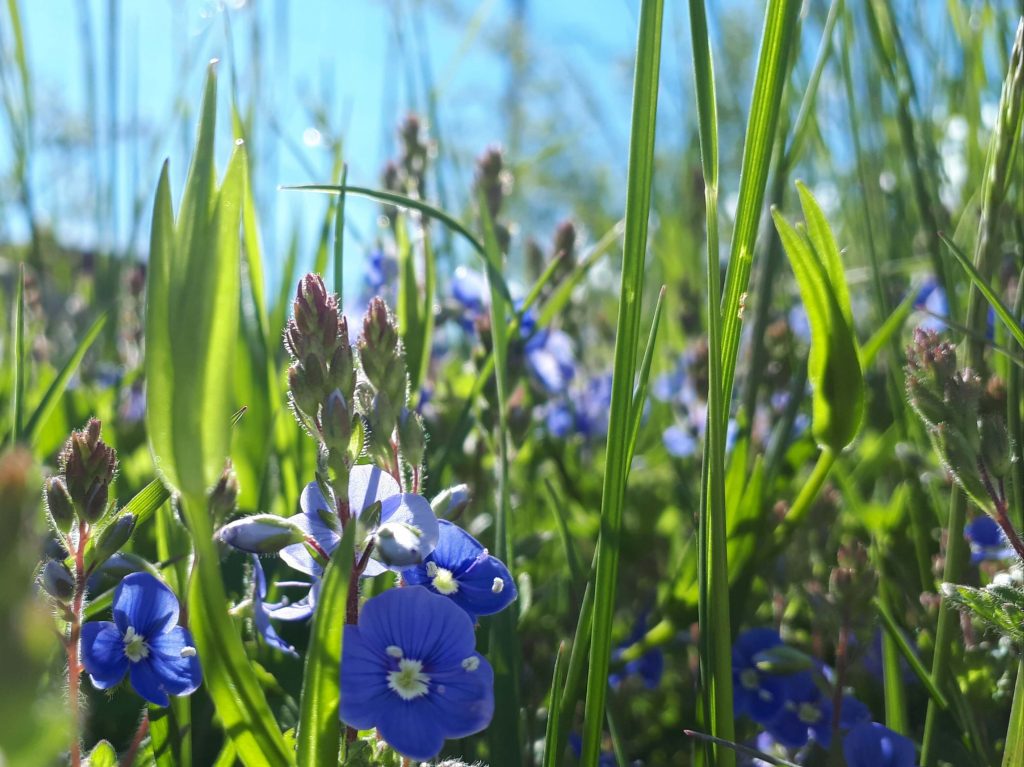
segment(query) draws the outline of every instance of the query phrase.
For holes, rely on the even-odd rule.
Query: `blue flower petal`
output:
[[[202,682],[202,672],[198,657],[195,652],[194,641],[189,631],[181,626],[175,626],[171,631],[153,638],[148,642],[149,656],[132,666],[148,665],[150,670],[160,681],[161,689],[168,694],[177,695],[188,695],[195,691]]]
[[[478,664],[472,672],[461,666],[456,669],[433,674],[431,678],[430,693],[422,699],[436,709],[433,715],[438,721],[443,723],[443,732],[446,738],[461,738],[478,732],[487,727],[492,718],[494,709],[493,686],[493,669],[485,658],[477,652],[473,656]]]
[[[428,761],[439,753],[444,744],[445,737],[431,707],[417,700],[405,702],[395,698],[393,704],[384,708],[376,724],[383,739],[402,756],[418,761]]]
[[[322,546],[332,548],[340,538],[336,525],[330,524],[327,520],[337,521],[335,510],[323,495],[319,484],[315,481],[307,484],[300,497],[300,507],[303,513],[308,519],[308,528],[304,527]]]
[[[152,704],[165,707],[169,705],[169,698],[163,688],[162,679],[147,662],[138,662],[130,664],[130,679],[132,686],[139,695]]]
[[[253,617],[257,632],[261,635],[267,644],[285,653],[298,657],[296,650],[281,638],[270,623],[270,616],[268,608],[264,601],[267,594],[267,588],[265,574],[258,556],[253,555],[254,584],[253,605]]]
[[[358,626],[345,626],[340,679],[342,692],[339,713],[342,720],[347,724],[358,729],[371,729],[376,726],[388,707],[404,703],[391,692],[387,684],[387,675],[391,669],[388,658],[383,648],[372,646],[366,642]]]
[[[366,642],[374,647],[383,648],[394,645],[402,649],[404,657],[422,661],[425,667],[436,670],[460,665],[463,660],[475,652],[475,638],[472,622],[463,610],[450,601],[437,595],[422,587],[412,586],[387,591],[366,602],[359,620],[359,628]]]
[[[845,737],[843,744],[843,752],[848,767],[914,767],[917,763],[914,744],[911,740],[875,722],[867,722],[857,726]]]
[[[353,515],[357,517],[368,507],[374,503],[401,493],[401,489],[395,479],[388,473],[375,466],[365,465],[357,465],[352,468],[348,487],[350,510]]]
[[[93,685],[99,689],[108,689],[116,685],[124,678],[129,662],[124,653],[123,635],[114,623],[107,621],[96,621],[83,624],[81,636],[81,652],[83,664],[92,681]]]
[[[178,601],[171,589],[154,576],[146,572],[138,572],[126,576],[117,587],[113,600],[113,615],[115,624],[123,636],[129,627],[133,627],[136,633],[147,638],[166,632],[178,622],[179,612]]]

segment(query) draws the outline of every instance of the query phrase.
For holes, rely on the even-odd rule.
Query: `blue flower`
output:
[[[403,578],[411,585],[424,586],[431,591],[449,598],[467,612],[474,621],[478,616],[498,613],[518,597],[515,583],[507,567],[498,559],[494,557],[471,535],[458,526],[446,520],[438,520],[439,534],[437,545],[421,564],[402,571]]]
[[[917,763],[914,744],[911,740],[875,722],[865,722],[856,726],[848,733],[843,742],[843,752],[847,767],[914,767]]]
[[[363,295],[366,300],[378,295],[382,295],[397,281],[397,263],[395,259],[388,256],[382,249],[378,248],[370,251],[363,276]]]
[[[256,628],[267,644],[293,657],[299,657],[294,648],[282,639],[270,623],[270,618],[298,620],[310,617],[315,606],[315,586],[310,588],[310,592],[302,601],[293,605],[284,603],[266,604],[267,588],[265,574],[258,556],[253,555],[253,615]],[[291,611],[280,615],[276,613],[287,610]]]
[[[636,675],[641,678],[648,689],[655,689],[660,682],[664,669],[664,655],[660,648],[656,647],[648,650],[640,657],[625,663],[620,673],[609,674],[609,684],[614,688],[619,687],[626,677]],[[613,660],[618,661],[621,657],[624,650],[640,641],[647,634],[647,616],[646,612],[639,615],[629,636],[624,642],[617,647],[612,656]]]
[[[695,454],[698,448],[697,440],[687,427],[672,425],[665,429],[662,436],[663,443],[670,456],[677,458],[686,458]]]
[[[368,533],[374,538],[383,530],[392,531],[395,539],[404,542],[408,539],[407,548],[420,558],[431,552],[439,539],[437,521],[428,501],[419,495],[402,493],[394,477],[374,466],[359,465],[352,468],[348,486],[350,511],[356,517],[375,503],[381,503],[380,522]],[[335,512],[323,495],[317,482],[306,485],[300,500],[302,512],[288,519],[303,530],[329,555],[340,542]],[[317,577],[322,574],[322,565],[316,561],[304,544],[295,544],[282,549],[279,556],[295,570]],[[369,577],[377,575],[389,568],[376,558],[381,552],[378,546],[362,575]],[[416,534],[410,537],[403,532],[415,529]]]
[[[781,744],[789,748],[800,748],[812,738],[827,750],[831,742],[833,718],[833,708],[831,698],[823,693],[810,672],[802,672],[786,676],[783,703],[777,715],[763,726]],[[845,730],[870,718],[870,713],[865,705],[850,695],[843,697],[839,726]]]
[[[575,360],[570,337],[562,331],[542,329],[527,340],[525,346],[525,354],[528,368],[533,376],[547,393],[555,395],[565,393],[575,373]]]
[[[173,592],[157,578],[145,571],[126,576],[116,588],[113,600],[113,621],[86,622],[82,628],[81,646],[82,662],[94,685],[99,689],[108,689],[118,684],[127,673],[136,692],[151,703],[161,706],[169,705],[168,695],[189,695],[198,688],[202,680],[200,664],[189,631],[178,625],[179,603]]]
[[[972,562],[976,564],[988,560],[997,561],[1011,559],[1016,555],[1013,548],[1007,541],[997,522],[987,515],[981,514],[966,525],[964,533],[969,542]]]
[[[483,275],[460,264],[455,270],[452,283],[452,294],[454,298],[464,309],[468,319],[468,329],[472,329],[476,316],[483,314],[489,305],[489,290]],[[464,328],[467,324],[463,322]]]
[[[340,717],[347,725],[360,729],[377,728],[385,741],[403,756],[420,761],[430,760],[440,751],[446,739],[464,737],[483,730],[490,723],[494,708],[492,667],[475,649],[474,625],[466,613],[453,602],[417,585],[389,590],[366,601],[356,626],[345,626],[340,680],[341,690]]]
[[[737,717],[745,715],[762,725],[770,721],[778,714],[785,699],[785,676],[764,673],[757,667],[755,658],[761,652],[783,644],[781,637],[774,629],[758,628],[746,631],[738,636],[733,646],[732,653],[734,697],[734,713]]]

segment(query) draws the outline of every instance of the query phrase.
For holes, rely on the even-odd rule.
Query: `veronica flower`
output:
[[[159,706],[169,706],[169,695],[189,695],[198,688],[202,680],[201,668],[189,631],[178,625],[179,611],[178,601],[171,589],[150,573],[139,572],[126,576],[117,587],[113,599],[113,621],[86,622],[82,627],[81,646],[82,662],[94,685],[99,689],[108,689],[118,684],[127,673],[134,690],[149,702]]]
[[[267,587],[265,574],[259,557],[253,555],[253,616],[256,629],[268,645],[294,657],[299,657],[294,647],[285,642],[277,633],[270,622],[271,618],[282,620],[303,620],[311,617],[314,610],[320,583],[318,578],[312,585],[303,583],[291,582],[277,583],[278,587],[285,586],[302,586],[310,588],[308,594],[300,601],[293,603],[286,601],[275,603],[266,603]]]
[[[565,397],[551,402],[547,407],[546,424],[549,433],[556,438],[565,438],[574,432],[585,440],[600,438],[607,434],[608,422],[611,394],[611,374],[603,374],[589,378],[582,387],[577,387],[567,392]]]
[[[341,692],[340,717],[347,725],[360,729],[378,728],[382,738],[401,755],[421,762],[432,758],[440,751],[446,739],[464,737],[480,731],[490,723],[493,713],[493,670],[485,658],[475,651],[474,625],[466,613],[453,602],[417,585],[389,590],[366,601],[356,625],[345,626],[340,678]]]
[[[428,501],[419,495],[403,493],[394,477],[374,466],[358,465],[351,469],[348,489],[350,513],[357,518],[366,510],[377,503],[381,505],[379,522],[368,531],[368,537],[387,547],[376,546],[363,575],[368,577],[377,575],[389,568],[407,567],[412,562],[399,560],[404,557],[420,560],[432,551],[438,540],[438,524]],[[308,534],[326,554],[331,554],[340,541],[335,512],[323,495],[317,482],[306,485],[300,500],[301,513],[288,519]],[[296,570],[318,578],[322,573],[322,566],[310,553],[305,544],[296,544],[282,548],[280,557]]]
[[[525,346],[525,355],[528,368],[535,379],[547,393],[555,395],[564,393],[575,374],[575,360],[570,337],[561,330],[542,329],[527,339]]]
[[[1000,561],[1014,558],[1015,552],[1013,548],[1007,541],[997,522],[985,514],[981,514],[966,525],[964,533],[969,542],[971,553],[971,561],[976,564],[987,560]]]
[[[676,425],[672,425],[665,429],[662,436],[663,443],[670,456],[677,458],[686,458],[695,454],[698,448],[698,441],[687,427]]]
[[[655,647],[648,650],[638,658],[625,663],[620,673],[609,674],[609,684],[614,688],[619,687],[625,678],[635,674],[641,678],[648,689],[655,689],[660,682],[664,668],[664,654],[660,648]],[[629,636],[624,642],[617,647],[612,656],[613,660],[619,661],[624,650],[640,641],[647,634],[647,615],[645,611],[639,615]]]
[[[402,571],[402,576],[408,584],[424,586],[435,593],[448,597],[468,613],[474,622],[478,616],[494,614],[508,606],[518,596],[515,583],[507,567],[498,559],[494,557],[471,535],[455,524],[443,519],[438,521],[439,535],[436,547],[419,565]]]
[[[831,696],[825,695],[810,672],[801,672],[784,677],[785,682],[783,703],[775,717],[762,725],[778,742],[789,748],[803,747],[811,738],[827,749],[831,743],[833,718],[833,708]],[[870,718],[870,713],[865,705],[852,696],[846,695],[842,700],[839,725],[842,730],[848,729]]]
[[[745,715],[762,725],[770,721],[778,714],[785,699],[785,679],[781,675],[765,673],[757,667],[755,658],[764,651],[783,644],[780,634],[773,629],[755,628],[744,632],[737,637],[732,649],[733,682],[734,690],[734,713],[737,717]]]
[[[843,740],[843,752],[847,767],[915,767],[917,762],[914,744],[911,740],[875,722],[864,722],[854,727]]]

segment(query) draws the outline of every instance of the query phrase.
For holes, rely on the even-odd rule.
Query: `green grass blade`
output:
[[[177,729],[173,724],[173,709],[150,704],[148,708],[150,747],[150,756],[155,767],[179,767],[179,743]]]
[[[742,324],[740,305],[748,286],[757,231],[761,218],[768,172],[777,131],[780,106],[789,65],[791,49],[795,42],[800,0],[770,0],[766,10],[756,77],[744,145],[737,213],[722,304],[723,329],[722,333],[723,387],[727,402],[734,381]]]
[[[18,280],[16,290],[13,325],[12,364],[12,387],[10,444],[15,444],[21,441],[24,404],[26,370],[24,301],[25,272],[23,263],[19,267]]]
[[[501,561],[512,562],[514,555],[510,523],[511,497],[508,479],[509,471],[507,405],[509,392],[508,351],[510,330],[508,320],[512,307],[500,285],[490,277],[502,274],[502,256],[485,200],[481,196],[479,207],[484,229],[485,256],[487,260],[491,305],[490,311],[498,412],[497,457],[498,481],[495,523],[495,554]],[[521,765],[522,756],[519,721],[519,650],[514,611],[505,610],[490,619],[491,660],[495,675],[495,712],[488,733],[491,744],[491,760],[494,767]]]
[[[1007,737],[1004,747],[1002,767],[1024,767],[1024,660],[1018,669],[1014,691],[1013,702],[1007,730]]]
[[[430,218],[436,219],[465,239],[483,260],[488,271],[488,278],[496,284],[505,299],[511,301],[511,294],[500,270],[495,269],[488,257],[485,245],[454,217],[440,208],[422,200],[387,191],[351,185],[324,185],[312,184],[308,185],[285,186],[281,188],[291,191],[306,191],[338,195],[345,193],[365,197],[394,205],[400,208],[415,210]]]
[[[335,216],[333,256],[334,291],[342,303],[344,300],[344,242],[345,220],[345,209],[346,193],[341,191],[336,208]],[[343,191],[347,182],[348,165],[342,165],[341,185]]]
[[[883,627],[888,635],[895,643],[904,659],[919,679],[930,697],[939,707],[945,710],[949,708],[948,699],[936,685],[931,675],[924,666],[918,656],[909,645],[906,638],[886,605],[876,598],[873,603],[881,619]]]
[[[907,319],[913,311],[916,298],[916,291],[911,291],[889,316],[881,326],[868,339],[860,348],[860,361],[862,369],[866,370],[872,365],[878,354],[884,347],[897,337]]]
[[[971,281],[973,285],[993,308],[996,315],[1021,347],[1024,348],[1024,330],[1014,317],[1011,311],[991,288],[971,261],[944,232],[939,234],[941,238]]]
[[[544,747],[543,767],[558,767],[562,762],[561,754],[558,749],[558,735],[561,725],[561,696],[567,672],[568,653],[566,644],[563,640],[559,645],[556,655],[555,663],[548,700],[548,718],[546,723]]]
[[[340,746],[341,729],[338,712],[340,698],[339,679],[347,600],[354,554],[355,524],[349,524],[325,572],[314,618],[305,663],[297,740],[297,764],[301,767],[312,767],[337,763]]]
[[[85,355],[106,324],[107,314],[103,313],[95,320],[81,340],[70,358],[65,364],[47,390],[25,425],[23,432],[25,441],[29,444],[34,444],[40,429],[54,409],[65,390],[69,381],[77,369]]]
[[[657,338],[664,306],[664,300],[667,288],[663,285],[659,292],[655,308],[650,331],[637,378],[637,385],[632,404],[631,417],[632,426],[628,452],[630,463],[635,450],[643,417],[649,380]]]
[[[648,221],[650,215],[663,9],[663,0],[645,0],[641,5],[637,47],[626,194],[625,231],[620,298],[617,323],[608,436],[601,509],[601,534],[598,544],[594,594],[594,609],[581,764],[587,767],[595,767],[600,756],[607,693],[613,616],[615,604],[624,500],[629,468],[629,442],[632,431],[631,414],[639,345]]]

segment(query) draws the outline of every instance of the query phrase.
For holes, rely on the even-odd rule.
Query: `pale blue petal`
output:
[[[356,518],[368,507],[378,501],[382,501],[401,492],[399,485],[393,477],[376,466],[364,465],[357,465],[350,471],[349,486],[349,495],[350,511]]]
[[[117,587],[113,601],[113,613],[114,621],[123,636],[130,626],[140,635],[147,638],[164,633],[177,623],[179,615],[179,606],[177,598],[168,586],[148,572],[138,572],[126,576]]]
[[[116,685],[124,678],[129,662],[124,653],[123,635],[114,623],[107,621],[96,621],[83,624],[81,632],[81,650],[82,662],[94,685],[99,689],[108,689]]]

